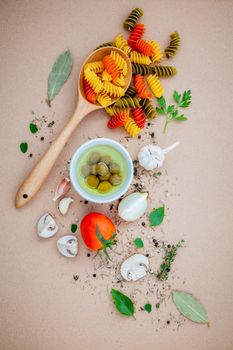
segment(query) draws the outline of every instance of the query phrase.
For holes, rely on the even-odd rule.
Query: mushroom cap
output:
[[[147,257],[141,254],[134,254],[125,260],[122,264],[120,270],[120,272],[123,278],[127,281],[136,281],[145,276],[149,265],[149,261]]]

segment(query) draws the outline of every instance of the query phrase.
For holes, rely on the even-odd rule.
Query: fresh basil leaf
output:
[[[156,111],[157,113],[162,115],[163,114],[165,113],[165,110],[161,109],[157,107],[156,106]]]
[[[28,149],[28,145],[27,142],[24,142],[20,144],[20,149],[22,153],[26,153]]]
[[[175,119],[179,121],[186,121],[188,118],[183,115],[181,115],[175,118]]]
[[[173,99],[178,103],[179,103],[181,97],[181,93],[180,95],[177,91],[174,91],[173,95]]]
[[[152,226],[156,226],[160,225],[163,221],[165,214],[165,207],[163,206],[161,207],[156,209],[152,211],[149,215],[150,225]]]
[[[72,233],[75,233],[77,230],[77,224],[71,224],[71,228],[70,228]]]
[[[48,98],[48,102],[50,105],[50,103],[59,92],[71,73],[72,65],[72,59],[71,54],[69,50],[67,50],[58,57],[53,65],[52,70],[49,75],[48,82],[48,90],[47,94]]]
[[[134,305],[132,301],[129,297],[125,295],[121,292],[117,290],[112,288],[111,293],[116,309],[123,315],[129,317],[130,316],[134,317]]]
[[[34,134],[38,132],[38,128],[36,124],[32,123],[30,123],[29,128],[32,134]]]
[[[134,241],[134,245],[138,248],[143,248],[144,246],[144,244],[141,238],[137,237]]]
[[[146,305],[145,303],[144,309],[149,313],[151,313],[152,309],[152,305],[148,303]]]
[[[190,320],[197,323],[209,323],[207,314],[202,304],[191,294],[182,291],[174,290],[173,289],[172,295],[174,304],[175,304],[180,313]]]
[[[167,113],[170,113],[174,111],[175,106],[173,105],[169,105],[167,109]]]

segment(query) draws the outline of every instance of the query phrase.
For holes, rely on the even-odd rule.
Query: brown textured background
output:
[[[233,1],[174,1],[70,1],[21,1],[1,0],[0,7],[1,93],[0,97],[1,113],[1,220],[0,269],[1,273],[0,292],[1,305],[0,320],[0,350],[7,350],[56,350],[142,349],[168,349],[229,350],[233,348],[232,315],[233,292],[232,267],[232,200],[233,196],[232,149],[233,144],[232,131],[232,33]],[[81,206],[77,199],[66,219],[61,219],[51,199],[57,181],[66,170],[66,161],[77,147],[89,137],[104,136],[118,140],[124,135],[122,130],[111,133],[105,126],[106,117],[102,111],[91,115],[84,120],[70,141],[46,184],[35,200],[20,211],[13,208],[14,195],[21,180],[63,125],[75,107],[77,76],[83,60],[96,45],[109,40],[122,31],[121,23],[134,6],[142,6],[145,12],[143,20],[147,27],[146,38],[155,38],[165,47],[170,33],[174,30],[181,32],[182,46],[172,63],[177,67],[178,75],[172,79],[164,81],[167,97],[175,90],[192,89],[193,102],[189,112],[190,121],[181,125],[169,125],[167,135],[162,135],[162,119],[155,122],[154,130],[160,145],[165,146],[178,139],[182,144],[166,161],[170,182],[175,182],[175,195],[169,198],[170,213],[163,227],[165,240],[175,241],[183,235],[188,243],[174,264],[181,278],[187,278],[185,289],[196,295],[206,307],[211,324],[210,328],[188,322],[178,331],[165,327],[156,332],[149,315],[143,313],[137,314],[137,321],[124,319],[114,311],[111,301],[107,296],[106,287],[101,287],[102,294],[93,292],[87,288],[80,289],[71,276],[78,271],[84,278],[88,264],[90,270],[91,263],[87,258],[85,249],[80,239],[80,256],[73,262],[58,255],[55,246],[56,238],[41,242],[35,234],[35,224],[39,216],[46,210],[50,210],[64,226],[58,236],[69,232],[70,223],[88,211],[88,207]],[[74,61],[72,74],[50,109],[45,103],[46,82],[51,66],[58,54],[69,47]],[[28,133],[27,126],[32,118],[31,110],[40,116],[44,114],[50,120],[55,119],[54,135],[43,131],[44,143]],[[18,144],[26,139],[33,154],[32,159],[20,153]],[[134,157],[139,147],[136,140],[128,143],[130,152]],[[175,311],[170,301],[166,307],[166,312]],[[158,205],[157,190],[155,186],[154,196]],[[182,288],[177,281],[176,288]]]

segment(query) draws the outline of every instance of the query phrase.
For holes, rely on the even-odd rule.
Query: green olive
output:
[[[92,188],[97,188],[99,184],[99,180],[97,176],[93,175],[89,175],[86,180],[88,186]]]
[[[81,172],[84,177],[86,177],[90,175],[91,173],[91,169],[90,165],[85,164],[85,166],[84,164],[81,168]]]
[[[114,186],[121,184],[122,180],[121,176],[118,174],[113,174],[112,176],[111,174],[110,180],[109,178],[110,183]]]
[[[120,166],[116,163],[112,162],[114,163],[110,163],[109,168],[109,169],[112,174],[116,174],[120,173]]]
[[[100,161],[101,162],[103,162],[107,165],[109,165],[111,162],[112,161],[110,156],[108,155],[103,155],[105,156],[101,156]]]
[[[100,153],[98,152],[92,152],[89,157],[88,161],[90,165],[98,163],[100,160]]]
[[[111,182],[106,181],[102,181],[99,185],[97,189],[100,193],[106,193],[110,191],[112,187],[113,186],[109,183]]]
[[[98,165],[95,164],[91,165],[91,172],[89,172],[93,175],[97,175],[97,166]]]
[[[102,176],[106,176],[107,175],[109,171],[108,167],[105,163],[101,162],[100,161],[97,165],[96,170],[97,168],[97,173]]]
[[[101,182],[102,181],[109,180],[109,179],[111,175],[111,174],[109,171],[105,176],[101,176],[100,174],[99,178]]]

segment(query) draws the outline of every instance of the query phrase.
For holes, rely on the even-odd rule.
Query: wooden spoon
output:
[[[112,51],[116,51],[124,58],[127,63],[128,68],[126,78],[125,91],[129,86],[132,75],[132,70],[131,63],[127,55],[120,49],[113,47],[106,47],[96,50],[90,54],[82,65],[79,77],[78,92],[78,103],[73,115],[64,127],[57,138],[50,147],[40,159],[26,178],[21,185],[16,195],[15,202],[16,209],[23,206],[31,200],[39,190],[45,181],[49,174],[57,159],[71,135],[77,126],[84,117],[91,112],[103,108],[102,106],[93,104],[87,101],[83,89],[83,74],[85,63],[101,60]],[[113,99],[112,102],[113,103],[118,99]]]

